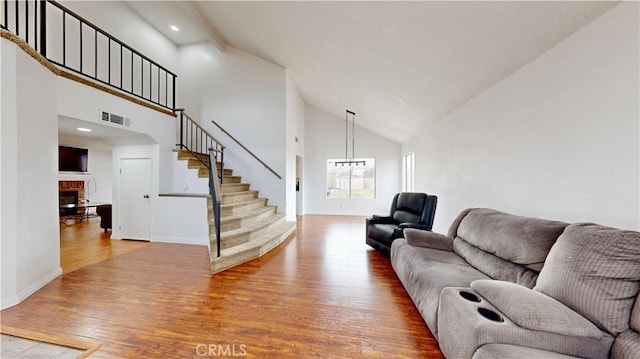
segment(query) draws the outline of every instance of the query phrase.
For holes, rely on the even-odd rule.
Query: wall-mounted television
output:
[[[88,157],[88,149],[79,148],[63,146],[59,146],[59,171],[64,172],[80,172],[87,173]]]

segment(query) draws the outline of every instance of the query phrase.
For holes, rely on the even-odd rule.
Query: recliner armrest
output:
[[[450,237],[437,233],[429,231],[412,228],[406,228],[404,231],[404,237],[410,245],[415,246],[449,251],[453,251],[453,241]]]
[[[420,223],[416,223],[404,222],[406,223],[401,223],[399,224],[399,228],[404,229],[409,228],[418,229],[426,231],[431,231],[431,227],[428,225]]]
[[[396,224],[396,222],[393,218],[389,216],[385,216],[373,215],[373,216],[366,219],[368,225],[369,224]]]

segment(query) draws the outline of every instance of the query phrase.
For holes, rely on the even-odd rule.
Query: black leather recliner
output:
[[[389,216],[380,216],[374,215],[366,220],[366,243],[372,247],[388,255],[390,251],[391,244],[397,238],[403,238],[403,228],[415,228],[425,230],[431,230],[433,224],[437,202],[437,196],[431,195],[425,193],[403,192],[395,195],[393,199]]]

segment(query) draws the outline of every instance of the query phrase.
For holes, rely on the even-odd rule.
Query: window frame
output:
[[[348,167],[348,188],[346,196],[338,197],[334,197],[332,190],[340,188],[341,187],[330,187],[330,177],[329,166],[343,166],[341,165],[336,165],[335,162],[343,162],[350,161],[340,158],[329,158],[326,160],[325,175],[325,198],[329,200],[337,199],[338,200],[367,200],[376,199],[377,193],[377,181],[376,160],[373,156],[368,158],[361,158],[353,159],[353,161],[365,161],[364,167],[371,166],[373,173],[371,177],[363,177],[363,186],[368,178],[372,178],[373,182],[372,194],[371,197],[364,197],[354,196],[354,169],[359,168],[355,164],[349,165],[345,163],[344,167]]]
[[[411,151],[402,156],[402,192],[411,192],[415,191],[415,151]]]

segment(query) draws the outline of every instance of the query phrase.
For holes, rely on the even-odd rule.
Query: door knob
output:
[[[144,195],[143,198],[148,199],[149,197],[149,195]]]

